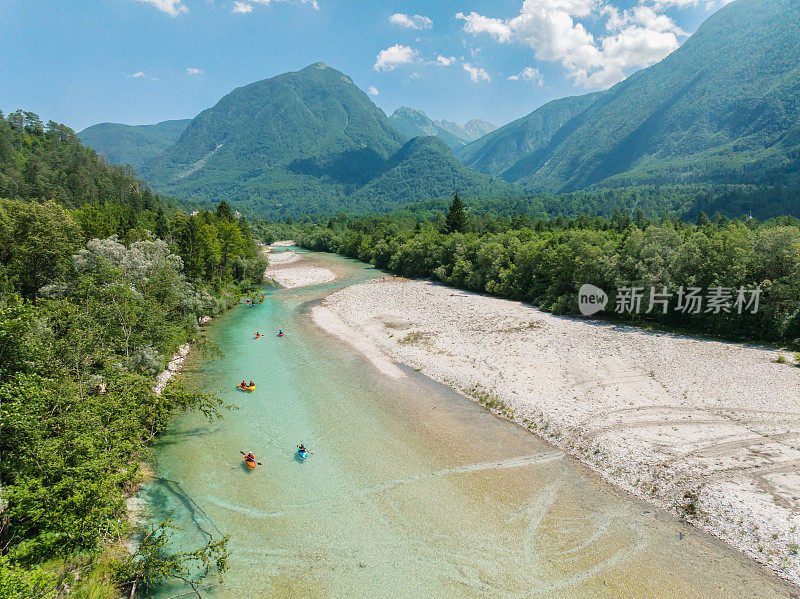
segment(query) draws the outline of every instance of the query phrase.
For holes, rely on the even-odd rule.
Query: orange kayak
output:
[[[254,459],[252,460],[245,459],[245,462],[248,467],[252,468],[256,468],[257,465],[255,460]]]

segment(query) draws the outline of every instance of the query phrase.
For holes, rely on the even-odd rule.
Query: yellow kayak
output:
[[[250,391],[254,391],[256,387],[256,385],[248,386],[240,384],[236,386],[240,389]]]

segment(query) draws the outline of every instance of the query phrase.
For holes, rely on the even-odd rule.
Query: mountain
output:
[[[794,0],[735,0],[711,16],[681,47],[659,63],[638,72],[608,90],[588,96],[554,101],[460,150],[462,161],[481,171],[522,185],[528,191],[564,192],[592,188],[676,184],[709,185],[732,184],[764,185],[797,184],[800,164],[800,95],[800,13]],[[526,127],[535,132],[526,138]]]
[[[512,188],[462,166],[445,145],[426,142],[408,147],[406,137],[392,126],[384,113],[344,74],[319,62],[297,72],[287,73],[236,89],[194,118],[175,144],[141,168],[143,178],[160,192],[194,201],[226,201],[259,214],[275,216],[339,211],[346,206],[351,210],[391,210],[400,205],[431,197],[432,192],[449,195],[457,191],[478,189],[503,194]],[[401,187],[391,187],[384,183],[398,170],[417,173],[419,178]],[[415,164],[424,159],[430,164]]]
[[[500,177],[512,165],[516,163],[519,159],[541,149],[547,145],[555,133],[574,117],[582,112],[596,100],[598,93],[580,96],[568,97],[552,101],[529,114],[487,134],[457,151],[458,157],[467,165],[481,172]]]
[[[513,185],[497,181],[463,166],[453,155],[442,139],[436,136],[414,137],[386,162],[382,171],[377,177],[353,194],[353,200],[366,204],[379,197],[384,204],[401,206],[412,202],[417,202],[452,196],[455,190],[463,197],[488,198],[496,201],[521,195]]]
[[[402,106],[396,110],[389,118],[389,122],[399,131],[409,138],[421,136],[437,136],[452,149],[463,146],[466,142],[464,138],[446,129],[439,126],[423,112],[406,106]]]
[[[460,148],[497,128],[496,126],[483,120],[475,119],[469,121],[463,126],[453,122],[444,120],[438,121],[432,120],[422,111],[402,105],[389,118],[390,123],[398,130],[408,137],[427,136],[433,135],[438,137],[453,150]]]
[[[91,147],[99,154],[104,155],[110,163],[122,165],[129,164],[137,170],[148,160],[154,157],[173,145],[192,119],[181,119],[164,121],[153,125],[142,125],[134,126],[109,122],[93,125],[79,132],[78,136],[84,145]]]
[[[481,119],[473,119],[465,123],[463,129],[469,141],[473,141],[497,129],[497,126]],[[446,121],[441,121],[442,125],[446,123],[455,125],[455,123],[449,123]]]

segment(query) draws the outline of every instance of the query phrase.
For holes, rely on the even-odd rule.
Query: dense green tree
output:
[[[219,219],[229,221],[234,221],[234,215],[228,203],[223,200],[219,204],[216,210],[216,215]]]
[[[337,252],[366,261],[408,277],[431,277],[453,286],[528,301],[554,313],[577,314],[577,291],[582,284],[591,283],[609,292],[611,305],[607,310],[610,317],[658,323],[738,339],[751,339],[800,346],[800,220],[778,219],[762,223],[723,220],[698,226],[668,218],[656,222],[640,218],[637,227],[621,211],[611,220],[593,217],[541,219],[529,226],[510,227],[505,217],[481,216],[479,231],[442,233],[435,219],[423,222],[403,216],[340,219],[326,228],[308,227],[297,237],[299,243],[312,249]],[[678,309],[677,293],[680,287],[721,287],[729,289],[733,297],[728,312],[688,312]],[[644,288],[643,307],[647,311],[652,291],[667,287],[671,294],[666,315],[659,310],[619,315],[613,313],[617,290],[628,285]],[[761,288],[759,309],[738,311],[732,302],[741,287],[747,300],[752,289]]]
[[[464,233],[466,229],[467,218],[463,203],[456,193],[447,213],[444,226],[444,233]]]
[[[0,526],[0,596],[21,599],[50,596],[98,596],[86,587],[106,545],[132,533],[124,501],[142,480],[141,463],[149,457],[149,446],[177,411],[196,408],[214,419],[222,406],[217,398],[171,386],[157,397],[152,376],[161,371],[178,346],[196,338],[198,317],[217,314],[238,301],[239,295],[262,281],[265,264],[246,222],[205,210],[189,217],[150,192],[128,169],[108,166],[80,143],[70,129],[50,121],[46,125],[34,114],[20,111],[0,121],[0,282],[0,477],[3,493]],[[207,572],[225,570],[225,540],[216,538],[204,548],[176,553],[169,549],[164,526],[156,525],[149,545],[128,558],[103,557],[111,579],[102,584],[147,587],[148,594],[160,579],[196,579],[192,563]]]
[[[65,274],[71,266],[71,256],[79,247],[81,240],[80,228],[60,205],[50,202],[42,204],[0,199],[0,269],[25,298],[35,301],[38,290],[46,284],[54,281]]]

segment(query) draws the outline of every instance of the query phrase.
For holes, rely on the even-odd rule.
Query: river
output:
[[[171,511],[180,530],[175,544],[188,550],[223,532],[230,535],[230,566],[223,585],[203,592],[203,596],[225,598],[298,597],[787,597],[797,591],[734,550],[672,516],[612,488],[567,455],[514,424],[498,418],[444,386],[406,369],[410,376],[398,381],[382,375],[356,352],[313,326],[308,308],[335,288],[383,275],[363,264],[330,255],[312,254],[306,259],[333,269],[341,277],[330,284],[304,288],[267,290],[264,305],[237,308],[212,322],[207,336],[223,350],[225,358],[213,360],[194,355],[183,377],[190,386],[218,392],[225,401],[240,407],[211,424],[195,412],[179,416],[157,445],[157,478],[141,492],[156,518]],[[240,451],[252,450],[262,465],[255,469],[245,468]],[[305,463],[295,458],[295,446],[302,441],[314,452]],[[257,389],[249,394],[234,388],[243,379],[256,381]],[[158,596],[166,598],[186,590],[169,585]],[[255,330],[267,335],[254,340]]]

